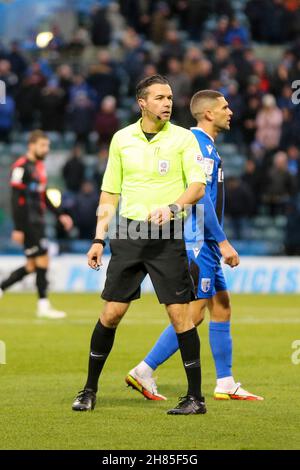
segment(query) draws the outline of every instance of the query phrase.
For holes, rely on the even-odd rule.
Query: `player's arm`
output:
[[[45,196],[45,200],[47,208],[53,213],[62,225],[66,231],[70,231],[73,227],[73,221],[71,217],[67,214],[66,215],[61,207],[62,206],[58,206],[52,202],[51,198],[48,195],[46,190]]]
[[[232,267],[238,266],[239,262],[239,257],[237,252],[229,242],[226,237],[225,233],[222,228],[218,220],[214,205],[211,199],[210,194],[210,185],[209,182],[206,193],[202,200],[204,207],[204,228],[206,232],[216,240],[219,246],[225,264],[227,264]]]
[[[12,233],[12,240],[21,245],[24,241],[24,232],[28,223],[27,202],[26,198],[27,176],[26,166],[23,164],[13,167],[11,174],[10,184],[12,192],[11,195],[11,200],[12,216],[14,225],[14,229]]]
[[[12,187],[12,214],[14,225],[14,229],[11,236],[12,240],[21,245],[24,241],[24,232],[26,227],[27,221],[27,214],[26,210],[25,203],[24,191],[14,187]]]
[[[123,176],[119,147],[116,135],[112,139],[110,146],[108,162],[102,183],[101,192],[97,214],[97,222],[95,240],[101,240],[102,242],[93,243],[87,254],[88,258],[88,264],[91,268],[96,269],[102,265],[101,260],[105,243],[103,243],[107,235],[109,225],[116,212],[118,205],[121,192]]]

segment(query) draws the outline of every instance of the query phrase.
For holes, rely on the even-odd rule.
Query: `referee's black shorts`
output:
[[[34,223],[29,225],[28,225],[24,231],[24,250],[26,258],[32,258],[43,255],[47,254],[48,248],[48,242],[45,236],[45,225],[40,223]]]
[[[125,227],[125,237],[124,234],[124,224],[121,230],[123,236],[120,235],[120,225],[117,232],[117,237],[109,241],[112,255],[108,266],[105,286],[101,297],[108,301],[128,303],[133,300],[140,298],[141,284],[147,274],[149,274],[160,303],[165,304],[187,303],[194,300],[194,285],[189,270],[184,240],[175,238],[172,224],[170,228],[170,236],[167,240],[161,236],[157,239],[150,238],[146,239],[132,239]],[[146,223],[124,219],[127,224],[132,222],[138,226]]]

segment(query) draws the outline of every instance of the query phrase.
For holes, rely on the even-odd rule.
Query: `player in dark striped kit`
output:
[[[36,272],[36,283],[38,294],[37,316],[54,319],[64,318],[66,313],[53,309],[47,297],[47,272],[49,264],[49,259],[47,251],[47,241],[45,237],[45,212],[47,207],[53,212],[66,230],[70,230],[73,225],[72,219],[53,204],[48,197],[46,192],[47,184],[47,177],[44,164],[44,160],[49,151],[50,142],[46,134],[40,130],[34,130],[29,137],[27,154],[19,158],[14,164],[12,168],[10,185],[12,189],[12,212],[15,229],[12,234],[12,239],[16,242],[24,245],[24,250],[26,258],[26,264],[11,273],[9,277],[0,283],[0,298],[4,291],[17,282],[21,281],[28,274]]]

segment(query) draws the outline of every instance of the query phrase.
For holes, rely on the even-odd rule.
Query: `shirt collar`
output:
[[[141,123],[142,119],[141,117],[135,124],[134,126],[135,126],[133,134],[139,137],[147,140],[145,135],[141,127]],[[168,132],[170,129],[170,125],[171,125],[170,121],[167,121],[164,125],[163,127],[151,141],[152,142],[159,136],[160,136],[162,132]]]
[[[197,130],[202,132],[203,133],[214,143],[214,139],[206,132],[201,128],[199,127],[191,127],[190,130]]]

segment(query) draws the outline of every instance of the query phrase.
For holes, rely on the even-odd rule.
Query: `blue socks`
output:
[[[211,321],[209,325],[209,337],[210,345],[214,360],[218,379],[226,377],[232,376],[232,340],[230,332],[230,322],[213,322]],[[178,350],[179,347],[176,333],[172,325],[169,325],[163,332],[156,343],[153,348],[148,354],[144,360],[153,370],[163,363]]]
[[[156,343],[153,348],[148,354],[144,360],[150,367],[154,370],[161,364],[163,363],[178,350],[179,346],[177,336],[174,327],[170,324],[163,332]]]
[[[210,345],[214,360],[217,375],[217,379],[232,376],[232,340],[230,332],[230,322],[215,322],[211,321],[209,325],[209,337]]]

